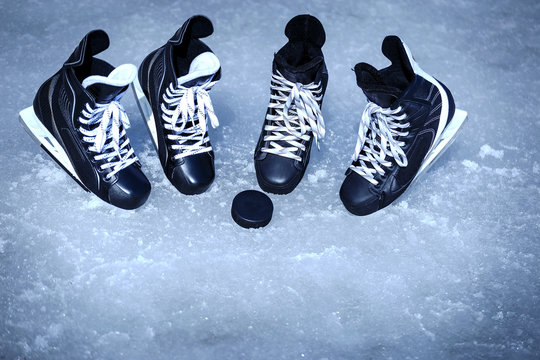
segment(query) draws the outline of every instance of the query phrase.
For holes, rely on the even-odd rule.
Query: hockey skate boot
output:
[[[254,154],[255,169],[259,186],[265,191],[278,194],[287,194],[294,190],[303,177],[309,162],[313,139],[319,147],[319,141],[325,136],[325,126],[321,108],[328,80],[328,74],[321,48],[325,41],[325,32],[321,23],[315,17],[308,15],[299,15],[290,20],[285,29],[285,34],[289,40],[274,56],[270,92],[270,101],[261,133]]]
[[[207,45],[199,39],[213,34],[213,26],[209,19],[203,16],[194,16],[186,21],[183,25],[166,44],[149,54],[143,61],[139,69],[138,76],[134,83],[134,91],[142,114],[144,118],[156,149],[163,169],[168,179],[181,193],[190,195],[203,193],[209,188],[215,178],[214,153],[210,142],[207,126],[208,119],[215,129],[219,124],[208,92],[220,78],[221,74],[220,62]]]
[[[22,125],[43,149],[86,191],[92,192],[105,201],[115,206],[125,209],[134,209],[144,204],[148,197],[151,189],[150,183],[141,170],[141,166],[130,144],[126,131],[129,126],[129,120],[119,101],[136,76],[136,66],[127,63],[116,68],[94,56],[108,48],[110,39],[103,30],[95,30],[86,35],[60,70],[44,83],[39,89],[32,106],[21,111],[19,118]]]
[[[347,210],[356,215],[367,215],[387,206],[394,201],[449,147],[466,118],[466,112],[455,108],[453,97],[446,86],[422,70],[415,61],[408,47],[397,36],[388,36],[383,41],[382,52],[392,63],[389,67],[379,70],[366,63],[359,63],[354,68],[358,85],[367,96],[368,104],[363,112],[358,133],[358,137],[352,161],[340,190],[340,197]]]

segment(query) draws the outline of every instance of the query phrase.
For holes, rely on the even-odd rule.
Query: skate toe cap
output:
[[[134,164],[122,170],[118,174],[118,180],[110,188],[108,194],[109,202],[113,205],[123,209],[130,210],[135,209],[141,206],[145,203],[149,196],[151,189],[150,183],[139,167]]]
[[[215,173],[213,159],[211,155],[207,153],[202,153],[189,156],[184,159],[183,163],[173,168],[170,179],[171,183],[182,193],[188,195],[192,195],[204,193],[211,185],[215,177]]]
[[[294,160],[273,154],[269,154],[262,160],[255,160],[255,166],[258,182],[261,188],[265,191],[278,194],[286,194],[291,192],[299,183],[302,177],[302,172],[294,166]]]
[[[340,198],[346,209],[353,214],[360,216],[368,215],[380,209],[380,196],[372,191],[371,187],[371,183],[352,170],[346,177],[340,189]]]

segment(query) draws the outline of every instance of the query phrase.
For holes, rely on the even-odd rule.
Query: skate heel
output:
[[[447,125],[439,138],[437,143],[433,145],[431,150],[425,158],[413,182],[423,173],[428,170],[431,166],[446,150],[454,141],[458,132],[464,123],[467,118],[467,112],[463,110],[456,109],[454,115]]]
[[[19,121],[28,134],[33,138],[35,142],[41,146],[44,151],[80,185],[84,190],[89,191],[82,183],[75,171],[75,170],[69,158],[61,145],[56,139],[41,122],[37,116],[32,106],[29,107],[19,112]]]
[[[136,77],[132,84],[132,88],[140,111],[145,121],[146,126],[151,136],[153,143],[155,147],[156,151],[158,151],[157,131],[153,113],[151,107],[143,90],[140,84],[138,77]]]

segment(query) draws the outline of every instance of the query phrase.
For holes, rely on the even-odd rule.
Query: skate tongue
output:
[[[308,14],[304,14],[300,15],[297,15],[288,22],[285,29],[285,34],[291,42],[300,41],[308,41],[320,48],[323,46],[326,40],[326,35],[323,27],[320,21],[316,18]]]
[[[391,65],[383,69],[379,70],[366,63],[360,63],[355,66],[354,70],[356,74],[358,86],[362,88],[369,100],[383,107],[390,107],[396,100],[402,96],[405,91],[414,80],[416,76],[406,52],[404,44],[399,37],[391,35],[385,38],[382,45],[382,53],[391,61]]]
[[[355,66],[354,71],[355,71],[358,85],[363,91],[369,100],[382,107],[388,108],[399,98],[401,97],[403,91],[396,87],[386,84],[379,71],[372,66],[366,63],[360,63]]]
[[[177,79],[179,85],[187,87],[199,86],[211,80],[220,69],[220,63],[218,58],[211,52],[204,52],[193,59],[190,65],[189,71],[187,75],[182,76]]]
[[[406,51],[405,46],[401,39],[394,35],[388,35],[383,41],[381,50],[386,57],[391,61],[392,65],[388,68],[386,72],[391,73],[394,78],[393,81],[396,82],[396,86],[406,87],[415,79],[415,74]],[[380,71],[386,70],[384,69]]]
[[[96,75],[92,75],[88,77],[82,82],[82,86],[90,92],[98,103],[106,103],[111,101],[121,93],[126,90],[127,86],[133,82],[137,74],[137,69],[135,65],[129,64],[123,64],[114,69],[108,76]]]
[[[288,80],[292,82],[304,84],[308,84],[314,82],[318,71],[323,62],[323,56],[317,56],[308,62],[304,64],[297,66],[288,63],[284,56],[278,53],[277,52],[274,57],[274,67]]]

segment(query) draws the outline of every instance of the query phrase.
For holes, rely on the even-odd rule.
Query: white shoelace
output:
[[[113,168],[106,176],[108,179],[121,170],[132,164],[138,160],[133,150],[129,145],[129,140],[126,135],[125,129],[130,127],[129,119],[123,107],[119,102],[123,94],[122,93],[109,103],[104,104],[96,103],[96,107],[92,108],[87,102],[85,109],[82,110],[82,114],[79,118],[80,123],[88,127],[98,124],[94,129],[88,130],[81,126],[79,130],[83,135],[83,141],[91,145],[87,149],[98,154],[93,156],[96,161],[106,160],[108,161],[99,167],[103,169]],[[122,143],[119,142],[123,139]]]
[[[393,110],[389,108],[384,108],[370,101],[363,112],[358,133],[358,138],[352,160],[353,164],[350,168],[373,184],[378,184],[378,181],[374,179],[376,173],[382,175],[386,172],[381,166],[389,167],[393,165],[389,158],[394,158],[396,163],[403,168],[408,164],[406,155],[402,148],[406,143],[396,140],[400,136],[405,136],[409,134],[405,130],[411,124],[401,122],[406,116],[406,114],[397,115],[402,111],[401,106]],[[356,161],[359,165],[353,165]]]
[[[208,152],[212,150],[207,132],[207,115],[210,120],[212,127],[215,128],[220,125],[218,119],[215,114],[211,100],[208,92],[216,82],[209,81],[199,86],[187,87],[180,85],[176,87],[171,83],[163,96],[164,103],[160,104],[163,114],[164,128],[174,133],[167,135],[168,139],[176,142],[171,146],[173,150],[181,151],[173,157],[177,159],[199,153]]]
[[[319,149],[319,140],[325,136],[325,123],[318,103],[322,98],[322,89],[321,84],[310,83],[306,85],[292,82],[284,78],[281,72],[277,71],[272,75],[271,88],[272,92],[269,107],[275,110],[275,115],[267,114],[266,119],[272,123],[265,126],[264,130],[272,133],[264,137],[264,141],[270,141],[269,147],[263,147],[261,151],[300,161],[303,159],[295,153],[299,150],[305,151],[306,147],[301,143],[302,139],[309,142],[312,132]],[[283,146],[277,141],[286,141],[290,146]]]

